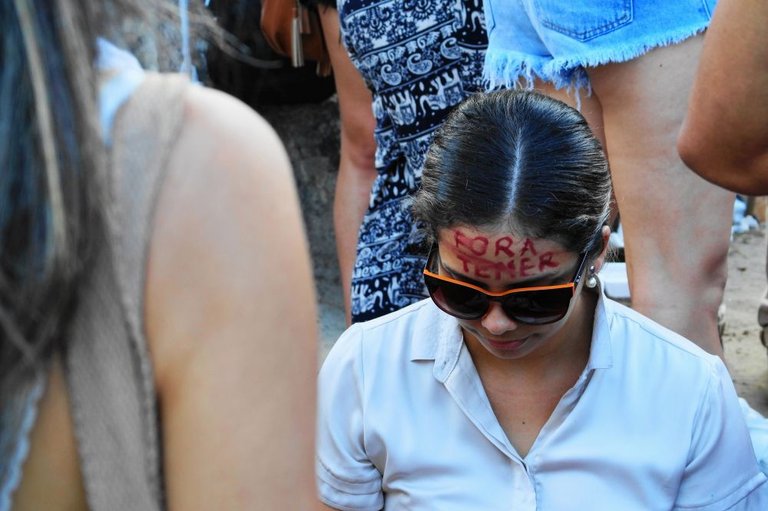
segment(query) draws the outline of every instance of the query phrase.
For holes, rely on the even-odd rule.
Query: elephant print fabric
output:
[[[467,96],[482,89],[482,70],[487,40],[481,0],[338,0],[343,41],[354,64],[361,73],[373,95],[373,110],[376,120],[375,136],[377,177],[373,186],[369,206],[360,230],[352,286],[352,322],[371,319],[404,307],[427,296],[421,273],[426,259],[426,250],[417,243],[416,229],[406,202],[419,185],[423,160],[432,136],[450,110]]]

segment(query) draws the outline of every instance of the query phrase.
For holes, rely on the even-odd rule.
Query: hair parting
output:
[[[470,96],[451,113],[436,134],[425,158],[421,187],[412,201],[412,211],[428,241],[434,241],[443,229],[464,225],[491,230],[505,229],[526,236],[556,240],[573,253],[588,252],[595,256],[602,248],[602,228],[608,220],[611,195],[611,183],[608,164],[600,144],[579,112],[559,101],[532,91],[504,90]]]

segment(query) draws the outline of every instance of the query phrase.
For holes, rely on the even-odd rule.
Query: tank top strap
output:
[[[184,76],[147,73],[140,85],[116,114],[113,132],[113,142],[109,155],[109,199],[107,205],[107,228],[83,291],[67,345],[65,368],[86,493],[90,509],[97,511],[117,511],[137,509],[152,511],[164,508],[157,402],[153,371],[146,340],[143,310],[148,244],[152,233],[155,204],[183,119],[184,94],[189,83]]]

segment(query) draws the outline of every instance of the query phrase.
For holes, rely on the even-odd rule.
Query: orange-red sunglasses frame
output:
[[[423,273],[426,276],[442,281],[474,290],[486,296],[492,301],[502,301],[499,299],[518,293],[540,291],[555,290],[571,288],[571,299],[575,291],[576,287],[579,283],[582,277],[583,269],[587,259],[588,253],[584,253],[573,278],[570,282],[562,284],[516,288],[500,292],[494,292],[486,290],[476,285],[435,273],[429,269],[435,257],[438,253],[437,246],[434,244],[430,251]],[[483,314],[477,317],[481,317],[487,312],[487,308]],[[452,314],[450,311],[444,311]]]

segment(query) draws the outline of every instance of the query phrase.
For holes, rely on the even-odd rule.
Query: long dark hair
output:
[[[13,381],[20,371],[40,369],[57,343],[63,339],[80,287],[102,231],[106,187],[105,160],[98,122],[97,73],[94,67],[97,35],[124,41],[122,28],[141,31],[135,36],[154,43],[156,60],[148,64],[156,69],[172,51],[173,32],[167,28],[179,9],[173,1],[157,0],[0,0],[0,180],[0,400],[13,390]],[[204,12],[198,8],[191,15],[200,17]]]
[[[608,219],[611,194],[611,182],[607,161],[600,144],[579,112],[559,101],[535,92],[506,90],[471,96],[450,114],[435,137],[425,159],[421,188],[413,200],[412,209],[415,217],[423,227],[427,238],[433,242],[442,229],[462,225],[494,229],[505,227],[525,236],[553,239],[575,253],[589,252],[594,255],[602,248],[601,229]]]

